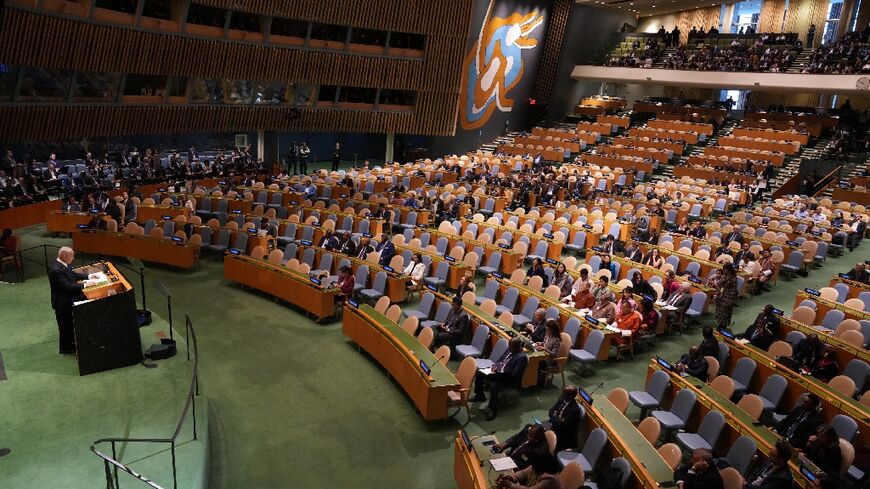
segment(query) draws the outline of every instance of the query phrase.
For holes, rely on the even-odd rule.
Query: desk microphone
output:
[[[472,441],[482,437],[492,435],[496,433],[496,430],[494,430],[480,435],[474,436],[469,438],[469,441]]]
[[[446,356],[442,354],[441,356],[436,356],[436,362],[440,362]],[[446,355],[447,358],[451,357],[450,356],[450,352],[448,351]]]
[[[591,394],[592,394],[601,388],[602,388],[605,383],[603,380],[602,382],[597,385],[587,393],[591,396]]]

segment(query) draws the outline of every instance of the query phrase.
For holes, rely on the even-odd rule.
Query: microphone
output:
[[[487,433],[483,433],[483,434],[471,437],[468,439],[471,441],[475,440],[482,437],[492,435],[496,433],[496,430],[494,430]]]
[[[436,361],[439,362],[446,356],[444,355],[440,355],[442,356],[436,356]],[[450,354],[449,350],[446,355],[447,358],[449,358]]]
[[[592,394],[604,386],[605,382],[603,380],[601,383],[597,384],[594,388],[587,392],[591,397],[591,393]]]

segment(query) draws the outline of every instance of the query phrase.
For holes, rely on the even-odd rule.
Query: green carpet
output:
[[[3,427],[0,431],[0,447],[12,448],[11,454],[0,460],[0,487],[18,488],[57,487],[100,487],[106,485],[102,461],[88,449],[96,439],[111,437],[169,437],[175,428],[187,391],[192,365],[183,355],[159,362],[159,367],[152,369],[136,366],[80,377],[74,356],[58,354],[56,325],[49,301],[49,289],[47,279],[36,266],[28,267],[29,280],[22,284],[1,284],[0,288],[3,306],[0,316],[0,346],[8,379],[0,382],[0,410],[3,414]],[[165,488],[172,485],[170,458],[165,446],[132,444],[119,447],[119,460],[150,477]],[[179,440],[179,466],[203,464],[203,443],[192,441],[191,426],[188,422]],[[168,334],[168,324],[158,317],[151,326],[140,329],[143,346],[159,342],[159,334]],[[188,469],[178,480],[189,487],[198,474]],[[205,430],[206,404],[203,399],[200,429]],[[97,447],[111,455],[111,445]]]
[[[157,314],[166,315],[150,285],[158,279],[172,289],[175,315],[189,314],[196,325],[201,353],[201,392],[209,398],[210,464],[209,487],[217,489],[305,487],[376,487],[441,488],[454,487],[452,442],[455,432],[466,420],[464,411],[446,422],[424,423],[403,391],[380,366],[343,337],[339,323],[316,324],[294,309],[258,293],[244,290],[222,279],[222,262],[213,257],[204,257],[201,269],[183,272],[156,267],[149,268],[149,307]],[[33,488],[51,487],[35,475],[53,465],[71,466],[83,477],[100,478],[101,470],[94,456],[87,458],[87,447],[95,436],[78,434],[115,418],[118,423],[150,414],[154,406],[123,391],[105,391],[106,399],[94,404],[85,388],[74,388],[31,410],[31,393],[21,392],[0,397],[0,408],[14,413],[15,432],[39,428],[44,434],[41,439],[15,435],[12,441],[0,439],[0,445],[15,444],[13,458],[0,459],[0,487]],[[14,374],[14,348],[54,341],[47,286],[34,280],[24,285],[30,290],[7,300],[6,289],[13,290],[19,285],[5,286],[0,328],[0,351],[10,356],[10,374]],[[648,359],[655,353],[674,359],[699,340],[699,326],[684,334],[657,339],[654,348],[631,361],[604,364],[581,377],[575,365],[569,364],[567,380],[585,387],[605,381],[603,392],[616,387],[643,389]],[[765,302],[790,312],[796,290],[826,285],[833,274],[845,271],[866,255],[867,244],[842,258],[830,258],[807,278],[780,281],[773,291],[740,303],[733,316],[739,330],[748,326]],[[483,411],[473,409],[468,429],[473,435],[495,430],[503,438],[534,417],[542,417],[558,395],[559,386],[527,390],[502,409],[497,420],[485,423]],[[52,434],[63,436],[66,450],[58,451],[54,460],[37,463],[36,454],[45,452],[44,441]],[[23,230],[24,246],[69,241],[47,237],[42,226]],[[183,386],[166,386],[165,400],[176,403]],[[83,418],[68,424],[70,406],[77,405]],[[42,274],[38,266],[28,265],[28,278]],[[149,375],[151,371],[132,368],[130,375]],[[141,379],[120,380],[119,384],[141,385]],[[55,362],[52,343],[44,355]],[[712,324],[712,314],[707,314],[700,323]],[[65,486],[93,488],[94,484],[84,483]],[[635,419],[639,412],[632,407],[627,415]],[[110,429],[96,436],[118,434]],[[10,472],[14,484],[7,485]]]

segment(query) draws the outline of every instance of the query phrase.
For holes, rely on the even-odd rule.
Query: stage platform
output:
[[[106,487],[106,479],[102,460],[89,450],[95,440],[103,438],[170,438],[179,419],[189,387],[193,365],[185,355],[186,344],[178,328],[184,321],[176,321],[176,336],[179,354],[170,359],[157,361],[157,369],[140,365],[79,377],[75,356],[58,354],[57,330],[49,299],[49,284],[44,274],[19,284],[0,284],[0,354],[2,358],[0,381],[0,413],[4,414],[0,434],[0,448],[11,448],[11,453],[0,460],[0,487],[22,489],[58,487],[90,489]],[[176,451],[178,487],[196,489],[207,486],[208,456],[208,401],[203,395],[196,399],[198,440],[193,440],[191,416],[187,419],[178,439]],[[118,460],[165,488],[173,487],[171,458],[168,444],[118,444]],[[168,323],[155,314],[153,324],[140,329],[143,347],[159,342],[160,336],[168,337]],[[147,487],[119,471],[121,487]],[[97,448],[111,455],[111,444],[105,444]]]

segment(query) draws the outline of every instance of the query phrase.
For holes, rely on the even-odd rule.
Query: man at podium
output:
[[[68,247],[62,247],[59,251],[56,261],[50,267],[48,274],[51,290],[51,303],[55,312],[59,333],[59,354],[74,354],[76,350],[73,321],[73,305],[75,301],[83,298],[82,291],[88,284],[87,280],[95,278],[75,271],[71,266],[74,259],[74,250]]]

